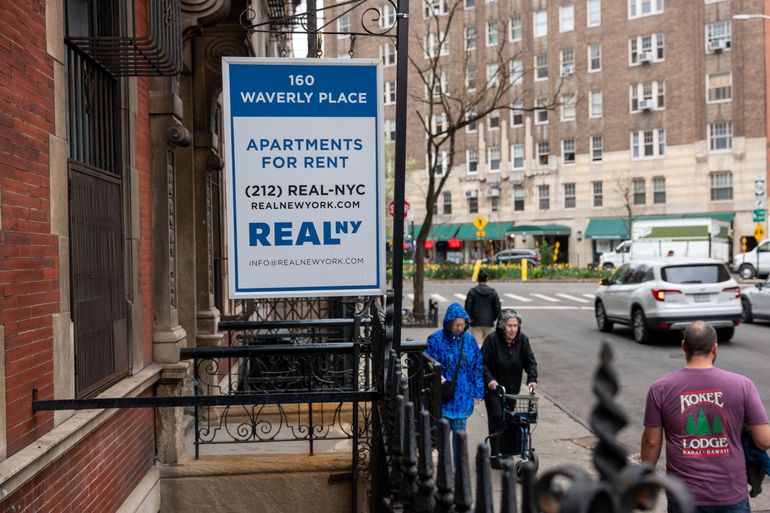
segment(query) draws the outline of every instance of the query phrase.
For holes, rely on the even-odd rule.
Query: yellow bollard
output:
[[[482,262],[480,259],[475,262],[472,277],[472,282],[476,282],[477,281],[479,272],[481,268]]]
[[[521,261],[521,275],[522,281],[527,281],[528,277],[528,260],[524,257]]]

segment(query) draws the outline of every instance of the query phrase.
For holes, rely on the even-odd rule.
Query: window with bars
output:
[[[524,211],[525,203],[525,191],[523,185],[513,185],[513,207],[514,211]]]
[[[633,205],[643,205],[646,203],[646,199],[645,180],[642,178],[636,178],[632,180],[633,198]]]
[[[666,204],[666,182],[665,177],[660,176],[658,177],[653,177],[652,181],[653,191],[653,204]]]
[[[452,215],[452,195],[450,191],[443,191],[443,215]]]
[[[564,189],[564,208],[576,208],[576,183],[566,183],[563,185]]]
[[[550,206],[550,185],[540,185],[537,187],[538,193],[538,208],[541,210],[549,210]]]
[[[603,207],[603,181],[592,181],[592,203],[593,207]]]
[[[590,137],[590,149],[591,153],[592,161],[599,161],[603,160],[603,136],[599,135],[595,135]]]
[[[563,139],[562,142],[562,160],[564,164],[574,164],[576,156],[575,145],[575,139]]]
[[[719,172],[714,172],[710,174],[710,180],[711,200],[713,201],[726,200],[733,200],[733,192],[732,173],[728,171],[721,171]]]
[[[732,122],[718,122],[709,124],[709,143],[711,151],[715,151],[728,150],[732,148],[733,127]]]
[[[729,101],[732,99],[732,75],[729,71],[724,73],[707,74],[707,100],[709,103],[713,103]]]

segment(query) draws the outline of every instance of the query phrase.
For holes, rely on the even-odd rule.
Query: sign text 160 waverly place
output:
[[[382,294],[384,287],[384,247],[382,139],[382,84],[379,60],[367,60],[224,58],[223,69],[225,110],[226,174],[230,297],[281,297]]]

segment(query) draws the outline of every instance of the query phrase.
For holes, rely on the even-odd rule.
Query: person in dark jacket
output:
[[[465,305],[465,309],[470,317],[471,331],[479,346],[492,331],[501,310],[501,305],[499,297],[497,293],[494,289],[487,285],[488,278],[488,274],[485,270],[481,270],[478,275],[478,285],[470,289],[466,297]]]
[[[526,371],[528,389],[536,389],[538,385],[537,363],[528,338],[521,330],[521,319],[513,309],[505,309],[500,312],[495,332],[486,337],[481,349],[484,363],[485,403],[488,419],[488,426],[493,468],[500,468],[500,447],[501,433],[505,431],[506,436],[512,435],[511,447],[518,448],[520,443],[518,430],[514,429],[506,431],[503,419],[503,405],[497,390],[499,386],[503,385],[507,394],[519,394],[523,372]]]

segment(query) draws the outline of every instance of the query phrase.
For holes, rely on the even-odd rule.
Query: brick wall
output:
[[[149,409],[123,410],[78,444],[63,457],[23,486],[0,504],[0,513],[30,513],[44,511],[57,511],[65,513],[106,513],[114,511],[121,505],[154,464],[155,447],[153,410]]]
[[[52,61],[46,51],[45,38],[45,9],[43,1],[21,0],[5,4],[0,13],[0,93],[0,324],[5,327],[7,421],[8,454],[12,454],[37,438],[52,426],[52,415],[48,413],[31,416],[31,390],[34,385],[39,388],[42,396],[52,396],[52,315],[58,310],[59,300],[58,280],[59,270],[57,238],[51,234],[48,140],[54,129],[54,86]]]

